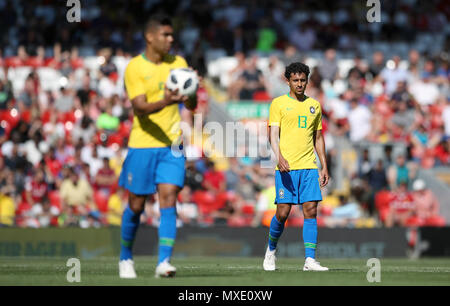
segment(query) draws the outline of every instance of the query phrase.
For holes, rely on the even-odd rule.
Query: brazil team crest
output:
[[[281,187],[279,190],[279,198],[282,199],[284,198],[284,191]]]
[[[314,107],[311,106],[310,109],[311,114],[315,114],[315,110],[316,111]]]

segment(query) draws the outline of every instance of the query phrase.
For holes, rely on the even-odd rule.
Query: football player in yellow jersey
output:
[[[186,67],[186,62],[182,57],[169,54],[173,41],[173,30],[170,19],[162,14],[150,17],[144,28],[144,35],[146,43],[145,52],[133,58],[129,63],[125,72],[125,81],[126,89],[134,111],[134,119],[128,145],[128,152],[119,179],[119,185],[129,190],[129,204],[122,215],[121,236],[121,246],[119,266],[119,277],[124,278],[136,278],[132,253],[132,246],[139,223],[140,216],[143,210],[148,195],[158,192],[160,209],[159,244],[159,259],[155,274],[156,277],[164,277],[173,276],[177,270],[169,263],[176,236],[176,201],[178,193],[184,185],[185,167],[185,157],[179,151],[174,155],[170,146],[178,143],[181,134],[180,125],[179,103],[185,103],[189,98],[168,89],[165,84],[171,69]]]
[[[276,197],[275,202],[277,206],[276,212],[270,224],[268,246],[263,264],[264,271],[275,271],[275,254],[277,242],[283,231],[285,222],[289,215],[292,205],[302,205],[304,217],[303,236],[305,251],[305,258],[304,271],[325,271],[329,269],[321,266],[315,259],[315,252],[317,244],[317,222],[316,218],[318,202],[322,200],[320,188],[327,185],[329,178],[327,167],[324,139],[322,135],[322,115],[320,103],[312,98],[305,95],[306,88],[310,71],[307,65],[296,62],[286,67],[285,74],[290,90],[288,94],[276,98],[272,101],[269,112],[270,142],[278,162],[275,174]],[[314,149],[316,150],[322,169],[318,170]]]

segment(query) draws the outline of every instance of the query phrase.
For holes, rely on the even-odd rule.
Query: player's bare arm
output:
[[[329,180],[329,175],[327,167],[324,138],[322,132],[322,130],[316,130],[314,136],[314,143],[315,149],[320,160],[320,161],[322,168],[319,172],[320,178],[320,186],[323,187],[327,185]]]
[[[163,99],[154,103],[148,103],[145,95],[141,95],[136,97],[131,101],[134,112],[137,116],[147,115],[158,112],[167,106],[177,103],[185,103],[189,98],[185,96],[179,95],[177,90],[172,91],[167,88],[166,87]]]
[[[286,159],[282,156],[279,146],[279,140],[280,130],[279,126],[270,126],[269,141],[271,145],[272,149],[276,156],[278,164],[279,171],[282,172],[289,172],[290,168],[289,164]]]

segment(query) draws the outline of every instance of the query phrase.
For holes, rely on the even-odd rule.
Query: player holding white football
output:
[[[146,43],[146,49],[144,53],[133,58],[128,65],[125,72],[125,85],[134,110],[134,119],[128,145],[129,149],[119,179],[119,185],[129,190],[129,203],[122,216],[120,261],[119,262],[119,274],[121,278],[136,278],[132,253],[132,246],[139,223],[140,216],[143,210],[148,195],[158,192],[160,209],[159,244],[159,258],[155,273],[155,277],[169,277],[175,274],[176,268],[170,264],[170,260],[176,236],[176,201],[178,193],[184,185],[185,169],[185,156],[178,154],[173,154],[170,147],[179,140],[181,134],[180,125],[179,103],[186,103],[189,97],[179,94],[177,90],[173,91],[169,90],[165,84],[171,69],[188,67],[185,59],[179,56],[170,55],[169,51],[174,40],[172,24],[169,18],[163,14],[150,17],[144,28],[144,35]],[[191,105],[195,108],[195,103]]]

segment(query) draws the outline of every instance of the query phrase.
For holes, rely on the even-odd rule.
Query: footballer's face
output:
[[[170,50],[172,46],[174,40],[173,35],[173,30],[172,26],[166,25],[161,25],[147,32],[146,35],[147,42],[151,44],[151,45],[156,52],[163,55],[167,54]]]
[[[288,83],[291,92],[295,93],[297,96],[302,95],[304,94],[306,87],[308,83],[308,79],[304,72],[300,73],[291,73]]]

